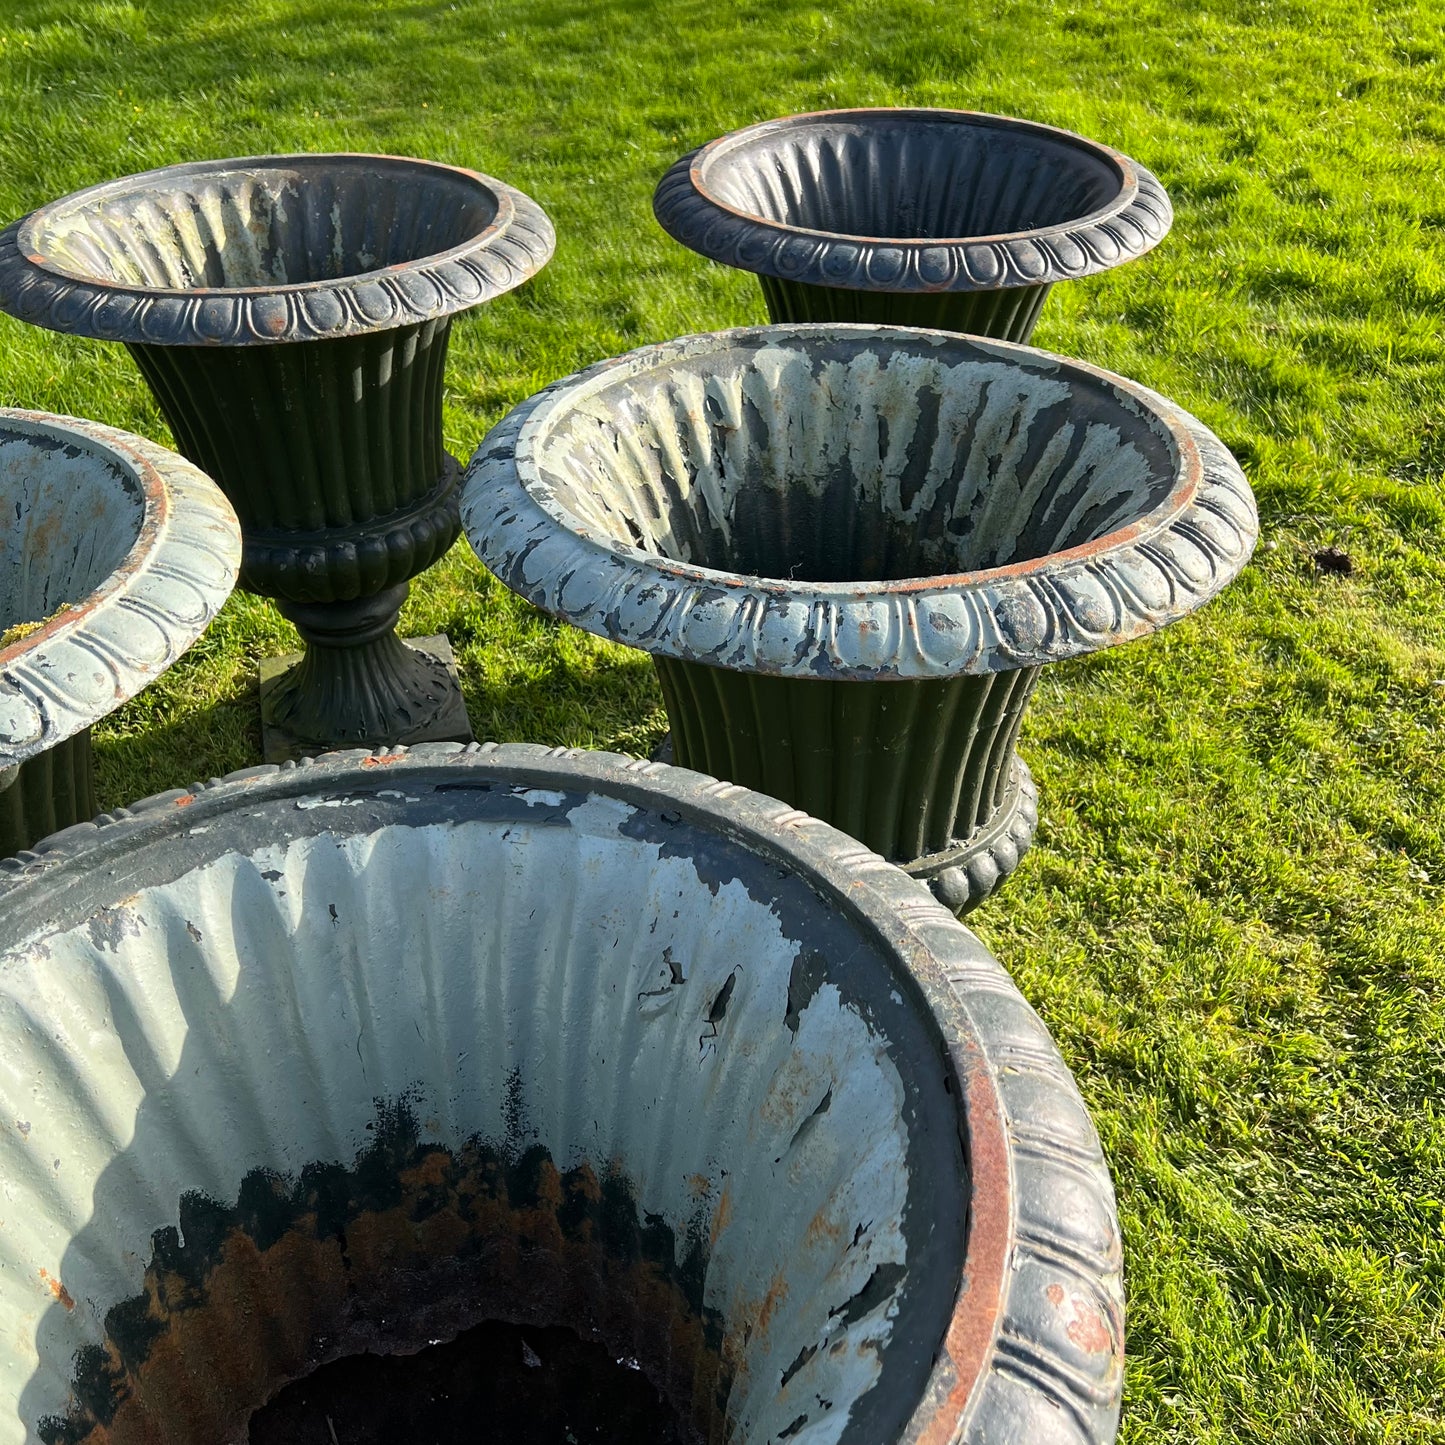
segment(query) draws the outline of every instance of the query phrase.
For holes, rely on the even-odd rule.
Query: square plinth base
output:
[[[375,743],[377,747],[448,741],[467,743],[475,740],[462,695],[452,648],[446,635],[439,634],[427,637],[405,639],[406,645],[444,663],[451,683],[450,691],[440,715],[430,724]],[[264,762],[275,764],[317,755],[327,750],[327,745],[299,740],[280,727],[265,721],[266,699],[279,680],[303,655],[298,652],[262,659],[259,665],[260,696],[262,709],[262,737]],[[339,742],[336,747],[353,746]]]

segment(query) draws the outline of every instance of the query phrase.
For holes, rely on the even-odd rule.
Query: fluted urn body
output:
[[[0,1445],[240,1445],[251,1413],[290,1380],[351,1353],[410,1353],[489,1319],[575,1331],[649,1375],[693,1439],[719,1445],[926,1445],[1105,1445],[1116,1433],[1123,1364],[1119,1235],[1112,1192],[1093,1126],[1049,1036],[998,963],[921,889],[850,839],[778,803],[676,768],[537,747],[449,750],[434,745],[402,754],[346,754],[153,799],[0,875]]]
[[[47,834],[93,817],[97,811],[89,729],[170,666],[203,631],[233,589],[240,559],[240,534],[234,514],[217,487],[193,465],[142,438],[76,418],[0,409],[0,858],[20,851]]]
[[[900,328],[803,325],[725,331],[647,347],[558,382],[513,411],[477,450],[464,488],[463,521],[477,554],[504,582],[547,612],[652,653],[667,706],[675,761],[769,792],[835,824],[928,881],[952,908],[972,907],[1015,867],[1036,825],[1034,784],[1014,748],[1024,707],[1041,665],[1139,637],[1201,606],[1244,566],[1258,530],[1252,494],[1231,455],[1201,424],[1146,389],[1099,370],[1022,347]]]
[[[1165,190],[1150,172],[1111,148],[1058,128],[994,115],[942,109],[877,108],[806,114],[765,122],[725,135],[679,160],[660,181],[654,199],[654,214],[671,236],[712,260],[757,274],[773,322],[861,322],[943,329],[1027,342],[1052,284],[1104,271],[1143,254],[1167,234],[1173,215]]]
[[[452,317],[521,284],[546,262],[554,244],[550,222],[530,198],[488,176],[438,163],[379,156],[295,155],[178,165],[100,185],[45,206],[0,235],[0,306],[23,319],[73,334],[126,342],[184,452],[219,481],[236,508],[246,536],[242,586],[276,600],[304,637],[308,650],[266,699],[266,719],[283,749],[428,737],[460,701],[445,662],[403,645],[394,628],[410,580],[441,556],[456,537],[458,465],[443,449],[443,377]]]

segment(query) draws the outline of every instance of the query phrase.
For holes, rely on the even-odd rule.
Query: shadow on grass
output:
[[[578,665],[555,653],[521,676],[495,677],[485,661],[462,663],[463,689],[471,722],[479,740],[503,742],[520,741],[552,746],[591,747],[648,757],[668,727],[651,664],[644,655],[605,664],[589,657],[587,666]]]
[[[103,723],[94,734],[99,804],[107,812],[153,794],[255,765],[261,761],[260,698],[253,669],[244,692],[197,707],[187,698],[169,706],[164,698],[148,698],[143,717],[127,719],[123,730],[108,731]]]

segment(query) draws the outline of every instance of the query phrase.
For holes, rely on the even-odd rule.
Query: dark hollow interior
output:
[[[485,231],[497,215],[497,197],[478,182],[434,168],[404,166],[377,159],[362,166],[317,160],[273,169],[239,169],[176,175],[84,194],[38,217],[31,242],[54,265],[71,274],[138,287],[180,290],[256,287],[328,281],[412,263],[458,246]]]
[[[333,1438],[348,1445],[395,1445],[403,1440],[435,1445],[474,1445],[481,1439],[515,1445],[635,1445],[688,1445],[696,1439],[635,1362],[564,1327],[527,1328],[492,1320],[410,1355],[357,1355],[338,1360],[289,1385],[250,1419],[248,1445],[317,1445]]]
[[[543,447],[543,475],[569,512],[595,533],[675,561],[726,572],[794,582],[876,582],[967,573],[1032,560],[1101,539],[1163,506],[1176,484],[1176,457],[1166,429],[1093,379],[1061,379],[983,358],[953,365],[894,355],[880,369],[861,354],[844,364],[799,351],[793,364],[761,376],[748,355],[709,360],[705,380],[685,365],[620,381],[556,424]]]
[[[1067,224],[1099,210],[1119,194],[1122,179],[1110,162],[1081,146],[1028,131],[969,122],[897,118],[867,121],[825,120],[805,122],[744,139],[710,157],[703,172],[703,187],[721,203],[745,214],[804,229],[871,238],[946,239],[1009,234]]]

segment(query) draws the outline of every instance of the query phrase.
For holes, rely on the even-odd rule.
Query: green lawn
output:
[[[1119,146],[1159,174],[1178,208],[1173,235],[1142,263],[1053,292],[1036,341],[1124,372],[1173,397],[1216,430],[1242,460],[1262,503],[1263,544],[1239,583],[1201,615],[1137,646],[1052,670],[1036,694],[1023,746],[1043,794],[1040,839],[1008,889],[975,922],[1053,1030],[1092,1107],[1114,1170],[1126,1238],[1130,1358],[1122,1438],[1129,1442],[1445,1442],[1445,458],[1445,2],[1257,0],[931,3],[926,0],[674,0],[459,0],[455,3],[265,0],[243,5],[6,0],[0,12],[0,213],[7,219],[74,187],[171,161],[287,149],[347,148],[437,157],[487,170],[531,192],[556,220],[558,256],[532,287],[460,322],[453,345],[446,423],[451,449],[465,457],[508,406],[562,372],[654,338],[763,318],[754,282],[705,263],[662,236],[649,214],[654,180],[683,149],[750,120],[838,104],[932,104],[1000,111],[1065,125]],[[487,579],[462,545],[415,590],[404,628],[451,633],[478,735],[647,750],[665,725],[647,660],[544,620]],[[295,640],[267,605],[239,596],[182,665],[98,730],[106,804],[256,761],[256,659]],[[122,351],[1,322],[3,403],[87,415],[168,440],[157,409]],[[1322,575],[1310,558],[1328,544],[1351,554],[1351,577]]]

